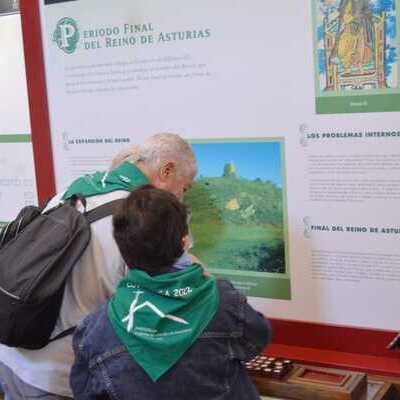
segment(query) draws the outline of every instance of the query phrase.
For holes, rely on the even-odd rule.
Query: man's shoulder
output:
[[[126,198],[130,192],[125,190],[117,190],[110,192],[86,197],[87,211],[112,201],[114,200]],[[51,198],[46,205],[45,210],[52,208],[58,205],[64,201],[63,196],[66,191],[61,191],[63,192],[58,193]]]
[[[102,194],[94,195],[86,198],[87,206],[87,211],[90,211],[92,209],[97,207],[115,200],[126,198],[129,194],[130,193],[129,191],[121,190],[117,190],[112,192]]]

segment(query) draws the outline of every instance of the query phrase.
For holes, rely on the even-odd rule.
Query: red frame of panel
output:
[[[267,353],[271,355],[285,357],[298,361],[357,370],[373,373],[400,376],[400,353],[386,350],[386,346],[395,336],[397,332],[329,325],[308,322],[273,319],[272,323],[274,332],[273,344],[268,347]],[[39,5],[39,0],[21,0],[21,10],[25,57],[32,131],[32,136],[39,200],[42,203],[55,193],[55,180],[52,151],[43,51],[40,22]]]
[[[50,197],[55,194],[55,178],[53,164],[53,156],[51,142],[49,114],[48,107],[44,60],[41,32],[39,6],[38,0],[22,0],[20,3],[26,70],[28,94],[29,99],[30,117],[35,168],[39,202],[42,204]]]

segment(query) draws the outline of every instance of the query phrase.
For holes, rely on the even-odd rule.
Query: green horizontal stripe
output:
[[[353,113],[374,112],[383,112],[400,111],[400,94],[394,94],[363,95],[351,96],[325,97],[318,97],[316,100],[316,110],[317,114]]]
[[[30,143],[31,141],[31,135],[23,134],[3,135],[0,134],[0,143]]]
[[[282,274],[275,274],[276,278],[250,276],[245,273],[248,271],[241,271],[244,273],[240,276],[236,275],[230,275],[229,270],[225,273],[217,273],[216,275],[230,280],[234,286],[236,282],[246,285],[246,283],[253,283],[253,285],[247,287],[250,288],[243,293],[247,296],[275,299],[291,300],[291,287],[290,280]],[[210,272],[213,272],[212,268]]]

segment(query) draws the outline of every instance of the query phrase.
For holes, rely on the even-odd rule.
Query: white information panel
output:
[[[400,307],[400,231],[397,207],[400,195],[399,113],[330,114],[326,109],[332,103],[324,102],[324,115],[316,113],[315,68],[321,46],[314,43],[313,20],[315,2],[286,0],[271,2],[259,0],[239,1],[175,1],[86,0],[41,4],[41,12],[56,180],[59,190],[76,176],[107,168],[112,157],[125,144],[138,143],[155,132],[175,132],[192,141],[199,163],[199,173],[196,184],[186,200],[193,210],[192,227],[195,243],[194,252],[217,274],[228,277],[251,298],[254,305],[271,317],[386,329],[400,329],[400,323],[392,312]],[[364,2],[373,11],[378,13],[378,0]],[[346,61],[353,75],[359,66]],[[339,31],[337,40],[350,39]],[[392,37],[391,46],[397,51],[397,42]],[[330,13],[340,19],[340,9]],[[387,14],[397,23],[393,12]],[[340,7],[332,1],[331,7]]]
[[[20,14],[0,16],[0,156],[0,225],[16,217],[16,215],[23,206],[37,203],[37,196],[32,147],[30,133],[29,111],[26,80]]]

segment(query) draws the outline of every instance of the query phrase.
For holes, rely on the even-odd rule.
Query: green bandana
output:
[[[164,274],[152,277],[143,271],[135,269],[129,271],[125,278],[119,284],[117,290],[108,305],[108,315],[115,332],[137,363],[143,368],[154,382],[175,364],[202,333],[216,313],[219,302],[219,294],[215,278],[204,276],[202,267],[194,263],[186,269],[178,272]]]
[[[135,188],[149,183],[147,177],[132,163],[126,161],[113,171],[105,172],[97,172],[91,175],[86,175],[83,177],[77,179],[72,183],[64,194],[62,198],[67,199],[73,195],[78,193],[86,197],[101,194],[108,193],[117,190],[122,190],[131,191]]]

